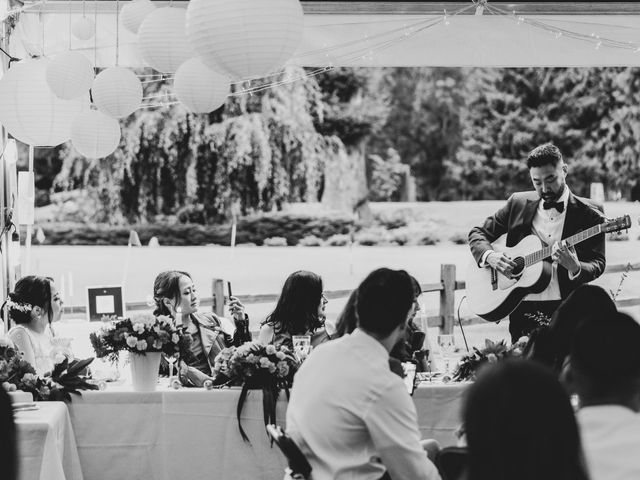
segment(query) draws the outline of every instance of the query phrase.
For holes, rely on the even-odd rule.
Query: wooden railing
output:
[[[427,323],[429,327],[439,327],[441,333],[452,333],[456,319],[455,304],[455,291],[466,289],[465,281],[456,279],[456,266],[452,264],[442,264],[441,268],[440,281],[437,283],[421,284],[422,292],[427,293],[439,292],[439,314],[426,317]],[[213,279],[212,286],[212,296],[201,299],[200,305],[206,307],[211,306],[213,311],[219,315],[223,315],[225,300],[223,279]],[[280,294],[254,294],[252,295],[237,295],[238,299],[245,305],[260,303],[276,302]],[[147,302],[132,302],[126,304],[126,311],[149,310],[153,308]],[[640,305],[640,297],[616,300],[617,307],[625,308]],[[326,291],[325,295],[329,299],[347,298],[353,290],[337,290],[335,291]],[[610,274],[623,272],[628,269],[628,264],[607,265],[604,274]],[[461,317],[461,321],[466,325],[481,323],[486,321],[476,316]],[[64,312],[75,313],[86,313],[86,306],[64,307]],[[640,263],[632,263],[629,270],[640,270]]]

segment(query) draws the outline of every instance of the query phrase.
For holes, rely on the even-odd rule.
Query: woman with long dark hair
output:
[[[534,362],[523,360],[504,361],[481,372],[477,381],[469,388],[463,411],[467,448],[467,470],[465,480],[588,480],[577,424],[570,401],[563,387],[550,370]]]
[[[163,315],[171,317],[184,334],[190,337],[190,358],[187,365],[209,376],[213,375],[213,367],[216,355],[227,346],[238,345],[251,340],[251,335],[248,328],[248,318],[244,311],[244,307],[236,297],[230,297],[229,308],[234,318],[231,320],[219,317],[211,312],[205,313],[199,312],[199,299],[196,288],[191,277],[187,272],[172,270],[162,272],[155,278],[153,293],[155,305],[154,315],[158,316]]]
[[[55,334],[50,324],[60,320],[62,312],[62,300],[51,278],[40,276],[26,276],[19,280],[5,302],[9,317],[16,325],[8,331],[8,335],[18,349],[23,354],[23,358],[32,365],[38,374],[42,375],[53,370],[56,358],[56,350],[54,344]],[[70,349],[67,355],[71,356]]]
[[[274,310],[261,325],[259,340],[265,344],[273,344],[277,346],[284,344],[292,348],[292,336],[299,335],[311,335],[311,343],[313,347],[329,339],[324,329],[326,298],[323,291],[323,283],[320,276],[312,272],[301,270],[293,273],[286,279],[280,296]]]

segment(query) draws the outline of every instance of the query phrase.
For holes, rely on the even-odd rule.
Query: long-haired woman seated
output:
[[[259,341],[265,344],[284,345],[292,349],[292,337],[298,335],[311,335],[311,346],[314,347],[328,340],[329,338],[324,328],[326,298],[323,291],[323,283],[320,276],[312,272],[301,270],[291,274],[286,280],[274,311],[270,314],[262,324],[259,335]]]

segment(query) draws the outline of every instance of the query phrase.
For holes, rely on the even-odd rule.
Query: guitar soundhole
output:
[[[512,260],[516,263],[516,267],[514,268],[512,272],[512,276],[520,276],[523,270],[524,270],[525,262],[524,257],[516,257],[516,258]]]

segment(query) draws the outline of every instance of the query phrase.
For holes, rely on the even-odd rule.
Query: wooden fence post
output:
[[[225,297],[224,294],[224,280],[220,279],[214,278],[212,282],[212,297],[213,301],[212,306],[212,311],[218,316],[224,316]]]
[[[441,334],[453,334],[455,301],[456,273],[456,266],[452,264],[443,264],[441,267],[441,277],[442,289],[440,292],[440,316],[442,320],[440,327]]]

